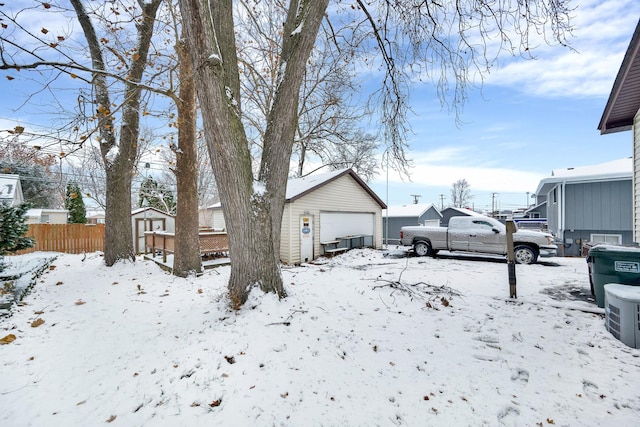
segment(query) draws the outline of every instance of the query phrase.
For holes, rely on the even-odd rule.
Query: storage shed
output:
[[[413,204],[390,206],[383,211],[383,233],[384,241],[388,244],[399,244],[400,227],[407,226],[423,225],[426,226],[439,226],[442,218],[442,215],[435,205],[431,203],[424,203],[420,204]]]
[[[175,233],[175,217],[167,213],[151,207],[135,209],[131,215],[131,222],[133,234],[133,242],[136,253],[143,253],[145,248],[144,231],[166,231],[171,233]]]

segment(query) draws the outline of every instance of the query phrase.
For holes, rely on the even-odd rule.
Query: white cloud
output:
[[[413,166],[410,170],[410,182],[423,187],[445,187],[450,188],[453,183],[460,179],[466,179],[474,191],[523,192],[535,188],[539,181],[548,175],[541,173],[505,167],[494,167],[496,163],[490,158],[484,158],[478,147],[443,147],[432,151],[412,153]],[[389,176],[389,182],[393,184],[409,184],[407,178],[392,172]],[[380,184],[386,181],[386,174],[382,172],[374,182]]]
[[[486,77],[485,84],[516,87],[529,95],[559,97],[567,96],[572,97],[596,96],[604,98],[608,95],[640,16],[640,3],[636,0],[583,0],[572,14],[575,27],[574,38],[570,39],[572,50],[557,46],[548,46],[542,43],[533,52],[537,59],[527,60],[519,58],[504,60],[503,65]]]
[[[449,187],[459,179],[466,179],[473,190],[482,191],[515,192],[521,192],[533,187],[546,176],[541,174],[513,169],[448,165],[431,163],[416,165],[411,171],[411,180],[415,183],[425,187]],[[397,176],[390,175],[390,182],[400,183],[403,181]]]

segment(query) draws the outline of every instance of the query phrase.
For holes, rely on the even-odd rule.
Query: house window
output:
[[[530,212],[529,215],[530,218],[536,219],[540,218],[540,213],[538,212]]]
[[[551,200],[552,198],[552,203],[557,203],[557,187],[552,190],[552,195]]]
[[[596,243],[604,243],[618,245],[622,244],[622,235],[616,234],[591,234],[590,241]]]

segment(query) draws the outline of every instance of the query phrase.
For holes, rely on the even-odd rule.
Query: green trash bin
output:
[[[588,253],[587,262],[589,266],[589,274],[592,294],[594,295],[598,307],[603,308],[605,296],[604,285],[611,283],[640,286],[640,247],[631,247],[608,245],[598,245],[591,248]]]

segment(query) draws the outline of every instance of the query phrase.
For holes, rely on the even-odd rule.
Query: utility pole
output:
[[[444,209],[444,198],[445,198],[444,194],[440,194],[441,204],[441,210]]]
[[[413,204],[418,204],[418,200],[421,196],[422,195],[413,194],[409,196],[414,197],[414,201]]]
[[[492,193],[491,192],[492,200],[492,217],[495,217],[496,215],[496,200],[495,200],[498,193],[494,193],[496,192]]]
[[[526,209],[530,208],[529,207],[529,199],[530,201],[529,196],[530,192],[527,191],[526,193],[527,199],[526,198],[527,202],[525,206]]]

